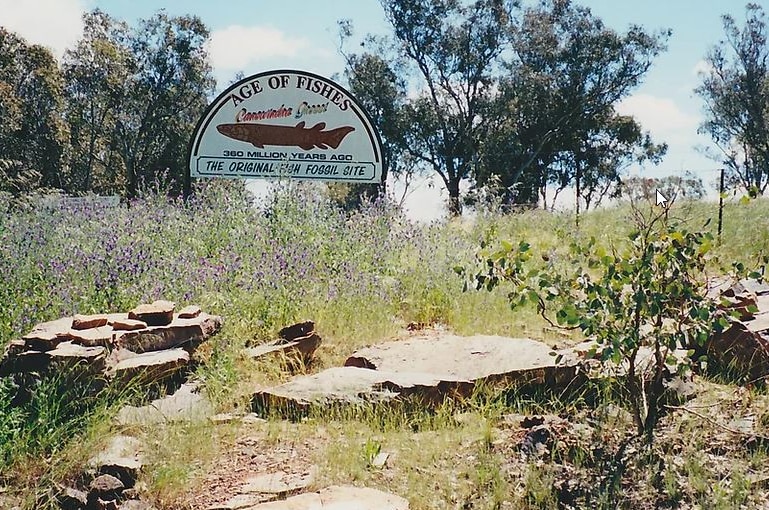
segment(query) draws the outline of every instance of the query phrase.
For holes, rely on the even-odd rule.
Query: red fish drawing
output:
[[[295,126],[286,126],[246,123],[221,124],[216,126],[217,130],[223,135],[233,139],[250,143],[256,147],[261,148],[265,145],[284,146],[295,146],[307,150],[317,147],[323,149],[332,148],[336,149],[347,135],[356,129],[350,126],[344,126],[323,132],[326,125],[323,121],[310,128],[305,128],[305,122],[301,121]]]

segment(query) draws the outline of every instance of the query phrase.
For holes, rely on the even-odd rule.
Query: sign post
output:
[[[185,186],[185,196],[189,195],[192,178],[283,178],[337,182],[382,183],[384,164],[381,140],[369,117],[357,101],[341,86],[323,77],[302,71],[278,70],[250,76],[232,85],[214,100],[197,124],[189,149],[189,169]]]

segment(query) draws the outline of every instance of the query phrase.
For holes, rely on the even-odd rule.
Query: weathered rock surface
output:
[[[213,414],[213,407],[195,384],[191,383],[185,383],[173,394],[153,401],[147,405],[138,407],[134,406],[125,406],[118,412],[117,423],[122,426],[129,426],[133,425],[142,426],[161,423],[179,421],[195,421],[205,419]]]
[[[106,350],[102,347],[84,347],[68,341],[59,343],[55,349],[43,352],[31,350],[19,352],[17,350],[18,346],[14,346],[15,354],[6,354],[0,365],[0,376],[18,372],[39,372],[47,370],[53,365],[59,368],[70,368],[76,365],[86,365],[89,372],[96,374],[104,370],[106,359]]]
[[[128,312],[128,319],[139,320],[150,326],[161,326],[170,324],[173,319],[173,314],[175,307],[175,303],[163,300],[157,300],[150,304],[142,304]]]
[[[119,319],[115,320],[110,323],[114,331],[131,331],[143,329],[147,328],[148,326],[145,322],[126,318],[127,319]]]
[[[162,326],[152,326],[139,330],[122,332],[116,341],[117,346],[138,353],[168,349],[190,344],[195,346],[206,340],[220,329],[222,324],[221,317],[201,313],[196,317],[188,319],[177,318]]]
[[[414,372],[451,375],[460,379],[476,382],[545,382],[558,384],[571,382],[575,374],[575,364],[556,364],[556,357],[550,347],[543,343],[529,339],[494,336],[476,336],[466,337],[445,334],[437,336],[424,336],[401,341],[389,342],[358,350],[346,360],[345,366],[366,368],[394,372]]]
[[[196,305],[189,305],[180,310],[177,317],[184,319],[189,319],[194,318],[200,315],[201,311],[200,307]]]
[[[265,473],[246,479],[244,484],[239,490],[240,493],[247,494],[251,493],[270,494],[281,496],[293,494],[305,489],[313,483],[316,475],[316,470],[314,469],[306,473],[300,474],[280,472],[274,473]]]
[[[113,378],[121,380],[136,380],[141,383],[145,383],[165,379],[188,365],[190,358],[189,353],[181,348],[139,354],[119,362],[108,370],[108,375]]]
[[[63,334],[64,338],[74,343],[89,347],[93,347],[97,346],[108,347],[112,345],[115,335],[112,327],[108,325],[81,330],[71,330]]]
[[[306,321],[282,328],[277,335],[285,341],[291,341],[301,337],[306,337],[315,332],[315,325],[314,321]]]
[[[117,478],[108,474],[104,474],[97,477],[91,482],[89,486],[91,493],[99,497],[111,499],[115,498],[125,487],[123,483]]]
[[[360,510],[409,510],[409,502],[401,497],[375,489],[344,486],[332,486],[313,493],[307,493],[291,497],[285,500],[258,504],[247,509],[249,510]]]
[[[118,435],[113,437],[105,449],[90,459],[88,463],[99,475],[106,474],[118,479],[124,486],[129,488],[134,487],[144,463],[143,456],[143,449],[141,441],[131,436]]]
[[[709,360],[728,368],[734,374],[755,379],[769,375],[769,284],[752,280],[743,280],[731,285],[714,285],[710,292],[711,297],[721,297],[727,303],[725,308],[736,310],[740,313],[740,320],[736,321],[724,332],[711,338],[707,343],[706,350]]]
[[[61,510],[81,510],[85,508],[88,502],[86,493],[79,490],[67,487],[62,490],[57,496],[57,501]]]
[[[297,338],[291,341],[287,341],[280,339],[273,342],[245,349],[244,354],[248,357],[254,359],[258,359],[274,353],[280,353],[286,356],[298,356],[305,364],[313,359],[316,349],[321,345],[322,341],[321,337],[313,333],[307,336]]]
[[[366,402],[380,402],[392,400],[399,397],[418,396],[427,403],[438,403],[448,396],[470,394],[473,385],[471,381],[448,375],[439,375],[411,372],[391,372],[352,367],[331,368],[314,375],[297,377],[286,383],[279,386],[258,391],[254,396],[252,402],[256,410],[272,407],[283,409],[306,410],[313,405],[350,404],[360,404]]]
[[[61,342],[57,348],[46,353],[51,363],[59,364],[67,366],[84,363],[89,365],[90,370],[94,373],[102,372],[105,368],[106,356],[107,350],[103,347],[87,347],[70,342]]]
[[[42,323],[35,326],[29,333],[22,337],[25,342],[27,349],[32,350],[45,351],[53,349],[60,343],[68,339],[68,333],[73,318],[67,317],[60,319]]]
[[[94,315],[84,315],[76,314],[73,318],[71,326],[71,329],[76,330],[83,330],[107,325],[108,320],[107,315],[102,314]]]

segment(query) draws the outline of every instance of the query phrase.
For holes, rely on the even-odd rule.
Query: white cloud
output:
[[[87,0],[23,0],[0,0],[0,25],[7,29],[20,35],[30,43],[43,45],[51,49],[56,57],[60,59],[66,49],[74,45],[82,34],[82,15],[88,6]]]
[[[209,44],[209,53],[212,65],[217,72],[243,70],[253,63],[262,60],[275,57],[296,57],[302,51],[312,47],[307,39],[290,37],[278,29],[262,26],[245,27],[240,25],[232,25],[225,28],[213,31]]]
[[[702,75],[708,76],[712,72],[713,66],[709,63],[702,59],[695,64],[692,70],[692,75],[699,77]]]
[[[644,94],[636,94],[625,99],[617,105],[617,112],[626,115],[632,115],[641,125],[644,130],[649,130],[654,137],[661,138],[672,135],[677,137],[688,134],[695,134],[701,118],[683,111],[672,99]]]

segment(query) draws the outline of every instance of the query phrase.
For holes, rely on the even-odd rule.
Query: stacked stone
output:
[[[96,379],[103,379],[151,383],[173,375],[188,366],[191,355],[197,347],[220,329],[223,319],[202,312],[198,306],[188,306],[176,313],[174,302],[159,300],[149,304],[142,304],[126,313],[90,315],[77,315],[40,324],[19,340],[11,341],[0,363],[0,377],[16,373],[42,373],[76,366],[84,369]]]

